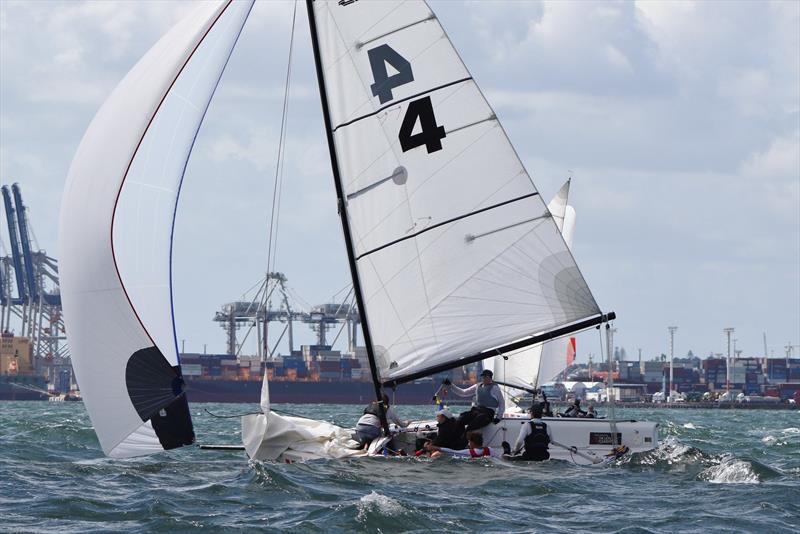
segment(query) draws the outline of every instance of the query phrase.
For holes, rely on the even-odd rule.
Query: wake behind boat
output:
[[[601,312],[562,235],[563,217],[548,209],[494,113],[426,2],[306,1],[340,220],[376,398],[380,401],[383,388],[403,388],[403,384],[471,363],[506,356],[523,358],[527,348],[610,322],[616,314]],[[116,457],[136,456],[192,444],[195,439],[178,357],[171,279],[172,232],[181,184],[197,132],[253,3],[228,1],[201,5],[163,37],[118,85],[90,125],[73,160],[63,200],[61,222],[61,289],[75,370],[88,411],[105,454]],[[366,452],[353,449],[346,430],[324,422],[281,416],[270,409],[266,376],[261,413],[243,418],[243,438],[250,457],[261,459],[307,459],[382,454],[392,436],[383,404],[378,404],[383,435]],[[646,449],[655,432],[612,417],[605,421],[553,423],[559,442],[574,455],[597,456],[621,444]],[[483,430],[489,441],[519,431],[520,421],[513,416]]]

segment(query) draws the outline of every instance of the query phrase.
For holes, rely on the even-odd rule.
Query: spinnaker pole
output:
[[[338,203],[338,209],[342,226],[356,302],[358,306],[367,354],[379,409],[381,424],[385,433],[390,433],[384,405],[382,401],[381,383],[377,368],[364,299],[357,267],[347,211],[347,203],[343,190],[334,140],[328,100],[314,14],[314,0],[306,0],[306,4],[315,63],[331,164],[335,185]]]

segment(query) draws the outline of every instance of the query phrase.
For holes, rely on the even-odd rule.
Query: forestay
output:
[[[171,279],[171,248],[173,223],[182,177],[196,134],[216,86],[253,2],[223,2],[201,3],[193,13],[167,33],[125,76],[94,118],[82,140],[72,164],[63,197],[60,227],[60,265],[61,289],[74,369],[85,403],[104,452],[109,456],[124,457],[145,454],[192,443],[194,435],[180,371],[173,321]]]
[[[601,313],[545,205],[497,119],[433,13],[423,1],[333,1],[315,1],[313,5],[332,130],[364,304],[364,313],[372,339],[380,378],[385,384],[457,362],[490,348],[543,333]]]

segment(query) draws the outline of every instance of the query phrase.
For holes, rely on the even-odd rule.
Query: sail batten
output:
[[[363,307],[381,382],[396,383],[462,364],[491,347],[501,347],[536,333],[547,333],[602,314],[552,218],[496,116],[432,11],[424,1],[395,1],[338,3],[319,0],[308,4],[314,12],[329,123],[329,136],[338,163],[337,178],[347,210],[347,227],[352,236],[354,263],[363,294]]]

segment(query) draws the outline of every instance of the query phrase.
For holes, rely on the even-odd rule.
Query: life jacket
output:
[[[483,448],[480,454],[473,448],[469,448],[470,456],[473,458],[485,457],[490,456],[490,449],[487,447],[483,447]]]
[[[370,414],[380,418],[380,407],[377,401],[372,401],[364,410],[364,415]]]
[[[537,449],[547,449],[550,442],[550,438],[547,431],[547,426],[544,422],[538,423],[531,421],[530,423],[531,427],[531,431],[525,439],[525,447],[526,451]]]
[[[496,410],[499,406],[499,402],[492,394],[495,387],[499,387],[496,383],[492,383],[487,386],[483,384],[480,384],[477,389],[475,395],[475,402],[478,407],[489,408],[487,409]]]

